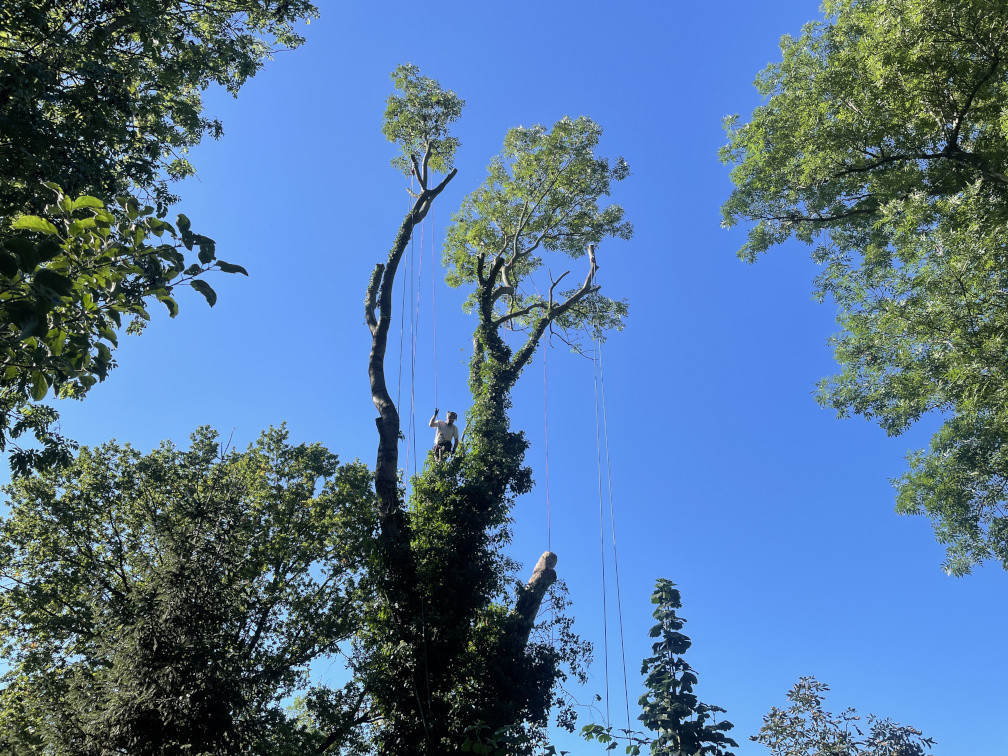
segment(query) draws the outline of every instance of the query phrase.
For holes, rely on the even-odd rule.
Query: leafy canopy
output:
[[[855,710],[848,708],[837,716],[823,709],[824,695],[830,688],[811,677],[804,677],[786,694],[791,705],[786,709],[773,708],[763,719],[763,725],[758,733],[750,739],[770,748],[772,756],[792,756],[796,754],[828,754],[832,756],[921,756],[934,744],[932,739],[923,737],[919,730],[870,715],[866,719],[867,732],[861,730],[860,719]]]
[[[505,137],[503,152],[491,162],[485,182],[466,197],[448,229],[443,255],[450,286],[479,285],[482,266],[497,263],[492,293],[494,324],[520,328],[530,326],[577,292],[578,286],[555,289],[566,273],[538,289],[531,276],[545,264],[545,253],[555,252],[576,260],[587,255],[590,247],[609,237],[631,239],[633,230],[620,205],[600,206],[601,199],[610,195],[612,184],[628,177],[630,168],[621,157],[611,161],[595,154],[603,129],[583,115],[576,119],[562,118],[550,129],[540,126],[511,128]],[[567,332],[590,325],[597,335],[607,328],[620,328],[627,311],[625,302],[608,299],[593,290],[561,312],[553,312],[556,324]],[[479,288],[467,300],[470,307],[479,305]]]
[[[957,575],[992,557],[1008,568],[1008,527],[1002,517],[1008,473],[1002,442],[1008,435],[1008,364],[1005,360],[1008,193],[1008,124],[1002,112],[1008,89],[1008,7],[999,2],[918,0],[831,0],[823,5],[827,20],[806,25],[800,37],[782,39],[782,60],[762,71],[755,83],[766,100],[745,124],[728,118],[728,143],[720,155],[732,167],[733,192],[723,208],[725,226],[750,222],[747,241],[738,254],[747,261],[792,237],[814,246],[813,258],[824,267],[817,281],[817,296],[836,300],[841,331],[831,341],[842,372],[820,383],[818,400],[844,416],[854,413],[876,420],[889,434],[898,434],[927,413],[941,413],[947,419],[927,450],[910,455],[910,468],[897,482],[899,511],[928,514],[948,552],[946,570]]]
[[[29,468],[47,465],[67,456],[67,442],[49,429],[55,413],[28,405],[43,400],[51,388],[56,396],[81,398],[116,365],[112,356],[124,318],[131,320],[125,330],[138,332],[150,317],[146,308],[151,301],[160,301],[174,318],[179,308],[172,291],[179,285],[191,285],[213,305],[217,294],[200,276],[211,270],[247,274],[243,267],[216,259],[214,240],[191,231],[189,219],[180,214],[175,226],[155,215],[152,206],[140,206],[134,197],[122,197],[108,206],[94,196],[69,197],[56,184],[48,184],[51,201],[40,215],[21,215],[6,229],[0,229],[0,416],[0,449],[30,429],[42,443],[40,448],[15,449],[11,459],[14,472],[24,474]],[[184,252],[197,248],[197,260],[187,265]]]
[[[423,162],[423,175],[426,176],[426,166],[441,173],[447,173],[453,169],[454,154],[460,144],[459,138],[449,135],[448,126],[458,119],[465,104],[453,91],[442,89],[438,81],[421,75],[417,66],[408,63],[398,66],[390,75],[398,94],[389,95],[383,120],[382,133],[390,141],[399,146],[401,154],[392,160],[392,166],[408,175],[415,171],[420,175],[419,164]]]
[[[114,443],[83,449],[69,467],[20,480],[7,488],[11,511],[0,523],[0,653],[6,670],[0,690],[0,749],[63,756],[86,753],[166,754],[171,753],[291,755],[314,752],[333,729],[348,729],[360,699],[352,684],[341,690],[312,682],[308,671],[313,660],[333,656],[353,629],[354,573],[361,563],[361,526],[372,497],[369,471],[359,463],[343,465],[320,445],[291,445],[283,428],[267,431],[244,452],[222,449],[215,433],[204,428],[193,434],[189,450],[166,443],[148,455]],[[301,697],[295,711],[285,708],[291,696]]]
[[[277,48],[296,48],[304,39],[293,30],[296,21],[317,17],[317,10],[308,0],[208,0],[196,4],[181,0],[152,3],[147,0],[44,2],[36,0],[6,0],[0,8],[0,219],[21,212],[36,212],[49,198],[38,189],[43,181],[56,182],[72,196],[88,192],[104,200],[138,190],[163,205],[175,201],[167,181],[194,173],[184,154],[207,133],[217,138],[224,132],[220,122],[203,115],[201,92],[214,83],[234,94]]]

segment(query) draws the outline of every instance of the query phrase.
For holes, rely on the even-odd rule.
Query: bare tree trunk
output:
[[[384,368],[388,332],[392,317],[392,292],[397,269],[416,224],[426,216],[434,200],[458,172],[454,169],[433,189],[426,189],[426,170],[421,178],[422,189],[402,223],[386,262],[376,265],[369,284],[365,304],[365,318],[373,337],[368,366],[372,400],[379,414],[375,422],[380,436],[375,471],[375,487],[379,498],[380,514],[384,526],[389,516],[399,510],[398,489],[398,445],[400,430],[399,414],[387,390]]]

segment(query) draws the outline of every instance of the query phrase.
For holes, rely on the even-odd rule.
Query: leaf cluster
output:
[[[924,737],[919,730],[870,715],[862,725],[855,710],[849,708],[836,715],[824,710],[823,703],[828,686],[811,677],[804,677],[786,695],[792,704],[786,709],[773,708],[765,717],[760,732],[750,739],[769,747],[773,756],[791,756],[795,754],[820,754],[832,756],[921,756],[935,743],[932,739]]]
[[[0,232],[0,381],[0,449],[25,431],[26,404],[43,400],[51,388],[57,396],[81,398],[116,365],[112,354],[125,321],[127,332],[138,332],[149,319],[148,302],[159,300],[173,318],[179,312],[173,289],[183,284],[194,287],[213,305],[217,294],[200,276],[211,270],[248,275],[243,267],[216,259],[214,240],[192,231],[187,216],[179,215],[175,226],[129,195],[107,205],[93,196],[68,197],[55,183],[48,186],[52,199],[38,215],[21,215]],[[24,452],[12,458],[16,472],[24,473],[32,462],[43,463],[42,459]],[[185,252],[197,250],[195,261],[187,263]]]
[[[566,308],[561,307],[579,288],[554,289],[566,273],[537,286],[531,276],[547,263],[546,253],[558,253],[574,260],[587,256],[589,247],[609,237],[631,239],[633,230],[620,205],[600,205],[611,192],[613,184],[629,176],[629,167],[621,157],[613,161],[595,154],[603,130],[587,117],[564,118],[548,129],[541,125],[511,128],[506,135],[502,154],[492,159],[485,182],[466,197],[448,229],[443,255],[450,286],[476,285],[476,290],[467,301],[470,308],[479,306],[481,290],[489,290],[495,324],[524,329],[546,316],[566,333],[586,327],[598,334],[611,328],[621,328],[627,303],[604,298],[593,289],[591,299],[579,298]]]
[[[817,283],[817,296],[837,302],[841,332],[831,341],[842,373],[820,383],[819,400],[842,415],[859,414],[877,421],[888,433],[897,434],[929,412],[943,412],[948,420],[928,450],[912,456],[910,470],[897,481],[900,511],[928,513],[948,551],[947,570],[959,575],[991,556],[1005,561],[1008,545],[1001,519],[1006,475],[999,444],[1008,422],[1004,339],[1008,262],[1004,241],[1008,218],[1008,126],[1003,107],[1008,90],[1008,8],[999,2],[914,0],[832,0],[824,5],[827,20],[807,25],[799,38],[782,39],[782,60],[762,71],[755,84],[766,99],[745,124],[728,119],[728,143],[720,155],[732,167],[733,192],[723,208],[725,226],[751,222],[740,256],[747,261],[792,237],[814,246],[813,258],[824,267]]]
[[[681,596],[674,583],[666,579],[658,579],[651,600],[656,606],[653,616],[659,622],[650,629],[650,637],[657,639],[652,645],[652,656],[643,659],[641,674],[645,676],[646,693],[638,700],[643,713],[637,718],[656,736],[647,737],[635,732],[623,731],[623,735],[613,734],[613,727],[593,724],[582,727],[582,736],[588,741],[599,741],[609,751],[616,750],[621,739],[627,743],[624,751],[631,756],[639,756],[643,746],[654,756],[733,756],[729,748],[738,747],[738,743],[725,734],[734,727],[728,720],[717,721],[717,714],[726,712],[723,708],[700,702],[692,689],[699,681],[692,667],[681,657],[691,646],[691,640],[681,632],[686,620],[676,615],[676,609],[681,608]]]
[[[307,0],[208,0],[197,3],[175,0],[153,4],[145,0],[44,2],[37,0],[11,0],[0,6],[0,219],[27,212],[35,214],[48,199],[36,189],[44,180],[58,183],[72,195],[87,193],[106,198],[140,190],[161,205],[175,202],[167,182],[194,173],[184,154],[207,134],[217,138],[224,131],[220,122],[203,115],[201,92],[214,83],[235,94],[277,49],[298,47],[304,39],[294,31],[294,23],[316,17],[317,9]]]
[[[426,178],[427,166],[441,173],[449,173],[453,167],[454,154],[460,143],[458,138],[450,135],[448,126],[458,119],[466,102],[452,91],[443,89],[437,80],[421,75],[417,66],[408,63],[398,66],[391,74],[394,86],[401,93],[389,95],[382,123],[382,134],[400,148],[400,154],[392,160],[393,167],[407,175],[416,172],[418,177],[421,171]]]

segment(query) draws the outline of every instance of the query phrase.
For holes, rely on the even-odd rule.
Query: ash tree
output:
[[[829,687],[810,676],[799,680],[787,694],[790,705],[785,709],[774,708],[764,717],[761,730],[750,739],[769,748],[773,756],[795,756],[802,754],[829,756],[923,756],[935,742],[914,728],[870,715],[864,721],[851,707],[836,715],[822,707]]]
[[[510,538],[510,510],[515,498],[531,489],[532,477],[523,460],[527,442],[509,423],[510,392],[550,326],[572,332],[619,327],[627,306],[600,295],[594,246],[608,237],[630,238],[631,228],[619,206],[600,204],[615,182],[627,177],[627,164],[595,156],[601,129],[587,118],[563,119],[552,127],[512,128],[483,185],[467,196],[451,223],[443,255],[450,284],[471,288],[469,301],[476,320],[469,373],[472,404],[461,451],[439,463],[429,456],[422,472],[413,478],[410,500],[397,483],[400,418],[385,383],[384,364],[388,330],[394,318],[392,291],[398,267],[414,228],[456,174],[452,160],[457,143],[447,129],[460,113],[462,101],[408,64],[393,74],[399,92],[389,99],[384,132],[401,150],[393,165],[414,177],[419,187],[384,262],[377,264],[366,292],[365,316],[372,335],[369,374],[379,439],[375,473],[377,535],[369,561],[368,584],[374,586],[355,645],[354,668],[368,697],[373,718],[366,735],[377,753],[439,753],[459,751],[469,728],[510,729],[528,748],[541,737],[568,670],[580,675],[588,649],[571,631],[568,618],[537,622],[537,613],[556,579],[556,554],[544,553],[524,586],[503,551]],[[541,296],[527,293],[533,274],[550,254],[584,262],[579,284],[562,288],[560,275]],[[526,330],[526,341],[514,351],[500,334],[505,326]],[[561,709],[561,721],[572,727],[573,712]],[[554,623],[559,643],[549,641],[548,624]]]
[[[813,259],[823,266],[816,283],[819,299],[831,298],[838,304],[840,331],[831,341],[841,372],[820,382],[818,400],[843,416],[858,414],[875,421],[893,436],[929,414],[943,419],[928,448],[911,454],[907,471],[896,480],[898,512],[928,515],[947,550],[946,571],[961,576],[988,559],[1008,567],[1008,521],[1004,516],[1008,479],[1008,368],[1004,336],[1008,322],[1008,175],[1008,133],[1002,109],[1008,90],[1008,10],[1003,3],[968,0],[826,0],[823,21],[808,24],[799,37],[781,39],[782,59],[759,74],[755,84],[765,99],[745,124],[731,117],[721,158],[732,167],[733,192],[723,208],[725,225],[749,224],[748,238],[738,255],[748,262],[792,237],[813,246]]]
[[[470,195],[452,224],[444,253],[453,283],[471,287],[476,319],[470,377],[473,400],[464,445],[441,462],[428,457],[407,501],[398,466],[399,416],[385,385],[384,364],[395,276],[415,226],[456,175],[452,162],[458,144],[448,131],[463,102],[409,65],[393,74],[398,91],[389,100],[384,133],[402,149],[394,166],[415,177],[415,200],[366,289],[365,316],[373,338],[368,367],[379,435],[375,470],[358,463],[344,465],[319,445],[293,447],[283,431],[269,431],[244,453],[221,451],[215,435],[200,430],[186,452],[167,444],[148,456],[114,444],[80,451],[72,465],[26,476],[9,487],[13,510],[3,520],[0,553],[0,656],[8,666],[0,691],[0,745],[13,754],[44,752],[59,756],[150,754],[452,753],[475,750],[479,732],[501,733],[515,753],[528,753],[543,742],[551,709],[564,727],[573,728],[574,710],[562,687],[569,674],[581,680],[592,649],[574,633],[553,553],[542,554],[527,582],[518,578],[519,564],[506,556],[514,498],[530,490],[533,476],[522,460],[528,443],[509,423],[510,392],[546,331],[553,326],[572,343],[585,328],[597,336],[621,324],[627,305],[600,295],[596,247],[608,237],[630,238],[631,229],[619,207],[601,204],[614,182],[627,176],[626,164],[595,156],[601,130],[588,119],[561,120],[551,128],[513,129],[485,184]],[[564,286],[560,275],[541,297],[527,292],[548,254],[581,262],[580,284]],[[311,673],[311,664],[345,665],[346,685],[321,684]],[[526,342],[513,352],[500,335],[503,327],[526,331]]]

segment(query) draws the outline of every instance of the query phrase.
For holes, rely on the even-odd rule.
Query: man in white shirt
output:
[[[439,462],[445,455],[453,453],[458,444],[459,438],[458,426],[454,424],[458,414],[452,411],[447,412],[447,422],[436,419],[439,411],[436,407],[434,414],[428,426],[436,429],[434,452],[435,457]]]

